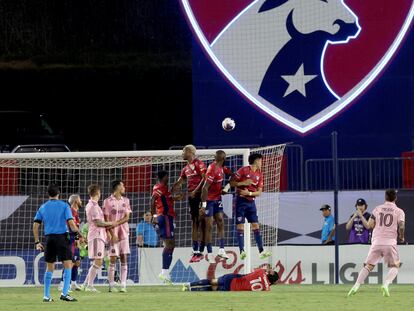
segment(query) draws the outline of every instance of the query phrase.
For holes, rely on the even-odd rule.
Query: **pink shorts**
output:
[[[386,263],[389,267],[400,263],[399,254],[396,245],[382,245],[384,246],[376,245],[372,245],[370,248],[368,255],[365,262],[367,264],[373,265],[375,266],[383,257],[384,263]]]
[[[88,257],[91,259],[103,259],[105,254],[105,242],[101,239],[95,239],[88,241]]]
[[[130,252],[129,239],[127,238],[114,243],[111,243],[109,249],[109,256],[114,256],[118,257],[123,254],[130,254]]]

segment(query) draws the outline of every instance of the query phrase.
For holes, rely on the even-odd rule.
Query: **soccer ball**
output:
[[[236,125],[234,120],[228,117],[226,118],[222,121],[222,126],[225,131],[232,131],[235,127]]]

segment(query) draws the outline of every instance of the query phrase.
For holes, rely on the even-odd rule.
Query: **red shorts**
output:
[[[396,245],[382,245],[384,246],[376,245],[372,245],[370,248],[368,255],[365,262],[367,264],[374,265],[374,266],[383,258],[384,263],[386,263],[389,267],[392,266],[396,265],[400,263],[399,254]]]
[[[129,238],[127,238],[114,243],[110,243],[109,252],[109,256],[114,256],[118,257],[123,254],[130,254]]]

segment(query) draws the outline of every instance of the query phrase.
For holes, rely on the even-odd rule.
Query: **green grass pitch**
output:
[[[42,303],[42,288],[38,287],[24,288],[0,288],[0,310],[16,310],[34,311],[41,310],[107,311],[134,310],[140,311],[151,310],[163,311],[182,310],[209,310],[213,311],[232,310],[246,310],[253,311],[258,310],[303,311],[328,311],[353,310],[367,311],[372,310],[379,311],[396,310],[407,311],[414,310],[414,285],[398,285],[390,286],[391,297],[386,298],[382,296],[379,286],[362,286],[359,292],[354,297],[346,298],[350,285],[276,285],[268,292],[182,292],[180,286],[128,287],[128,293],[106,293],[107,287],[98,287],[103,292],[95,294],[82,292],[76,292],[72,295],[80,300],[75,303],[63,302],[59,300],[59,293],[55,287],[52,288],[52,298],[56,299],[54,303]]]

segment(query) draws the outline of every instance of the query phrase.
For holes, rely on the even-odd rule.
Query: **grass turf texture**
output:
[[[60,301],[58,290],[54,286],[51,291],[55,303],[42,303],[42,297],[43,293],[42,288],[0,288],[0,310],[28,310],[32,311],[59,310],[74,310],[78,311],[87,310],[112,310],[116,311],[125,310],[156,310],[161,311],[184,310],[249,310],[314,311],[328,310],[332,311],[347,310],[379,311],[394,310],[413,310],[414,300],[414,285],[394,285],[390,286],[391,297],[383,298],[379,285],[362,286],[355,296],[346,299],[347,292],[352,285],[276,285],[268,292],[182,292],[179,286],[128,287],[128,293],[107,293],[107,287],[98,287],[102,292],[97,294],[81,292],[74,292],[73,296],[80,301],[72,303]]]

